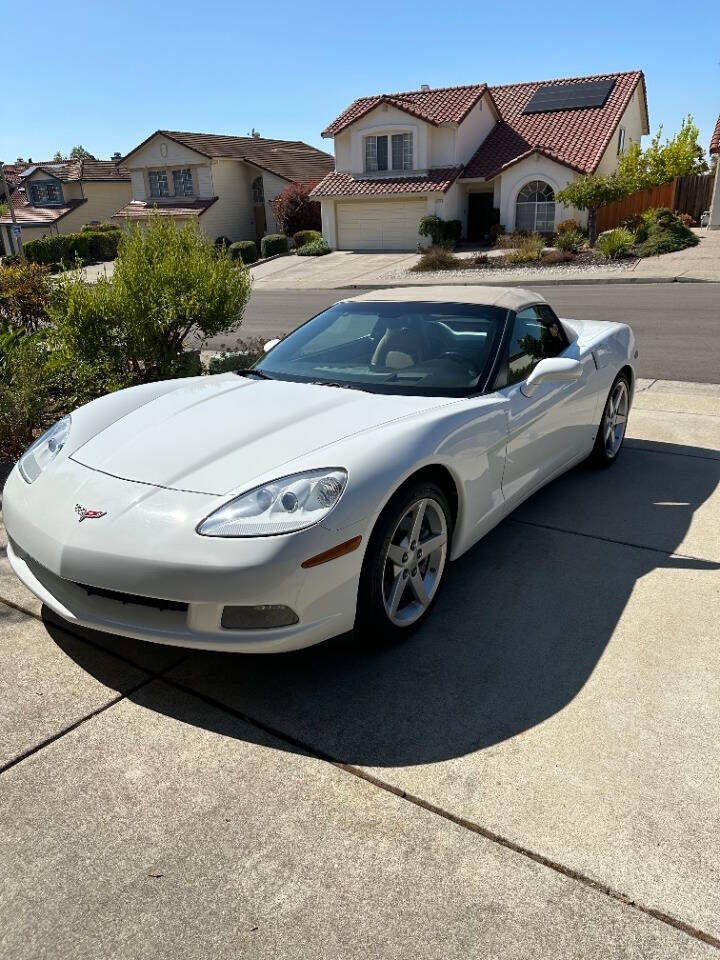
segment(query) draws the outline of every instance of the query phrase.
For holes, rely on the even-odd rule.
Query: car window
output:
[[[508,380],[509,384],[521,382],[527,378],[540,360],[559,355],[567,347],[567,339],[561,326],[552,312],[541,313],[539,307],[532,306],[516,313],[510,342]]]
[[[328,326],[320,330],[304,343],[300,351],[301,355],[308,355],[334,346],[359,340],[371,335],[377,323],[378,317],[376,312],[362,313],[345,311],[339,313]]]

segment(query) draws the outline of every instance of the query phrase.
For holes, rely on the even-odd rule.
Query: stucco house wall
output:
[[[251,184],[257,172],[242,161],[227,159],[214,159],[211,167],[213,191],[218,200],[203,213],[199,220],[200,228],[212,239],[221,236],[227,236],[231,241],[254,238],[255,232]]]
[[[620,128],[625,129],[625,149],[632,142],[640,142],[643,134],[644,114],[641,92],[639,86],[635,91],[630,102],[625,110],[608,146],[605,151],[597,169],[597,174],[606,175],[613,173],[617,168],[619,160],[618,151],[618,141]]]
[[[547,182],[556,193],[578,176],[569,168],[553,161],[539,154],[535,154],[515,164],[503,173],[500,178],[500,222],[510,232],[515,226],[516,205],[518,193],[529,181],[538,179]],[[574,217],[580,225],[584,226],[587,218],[585,213],[556,204],[555,224],[569,217]]]
[[[87,201],[70,212],[58,222],[59,233],[68,233],[77,232],[84,225],[95,221],[102,223],[108,220],[131,199],[131,185],[128,181],[106,182],[86,182],[81,186]]]
[[[478,148],[485,140],[497,122],[496,113],[491,105],[490,96],[486,93],[472,109],[457,129],[456,140],[456,150],[454,164],[466,164]]]

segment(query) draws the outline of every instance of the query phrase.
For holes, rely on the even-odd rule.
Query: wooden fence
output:
[[[713,174],[681,177],[657,187],[636,192],[612,203],[599,207],[597,213],[597,231],[601,232],[619,226],[629,217],[638,216],[650,208],[666,207],[675,212],[689,214],[698,223],[703,212],[710,207],[714,178]]]

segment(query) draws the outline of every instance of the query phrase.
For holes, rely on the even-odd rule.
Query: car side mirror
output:
[[[264,344],[263,349],[263,353],[267,353],[280,342],[280,338],[276,338],[268,341]]]
[[[536,366],[520,388],[524,396],[532,397],[540,384],[547,382],[557,382],[577,380],[582,376],[582,366],[581,361],[569,358],[556,357],[542,359]]]

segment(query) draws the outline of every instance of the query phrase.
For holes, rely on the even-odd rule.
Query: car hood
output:
[[[451,402],[450,398],[390,396],[304,383],[258,380],[230,375],[221,375],[191,382],[143,405],[119,419],[71,453],[75,462],[123,479],[175,489],[220,495],[233,491],[273,470],[282,470],[300,457],[311,455],[336,442],[390,422]],[[337,466],[328,452],[326,462],[312,466]],[[289,469],[305,469],[303,463]]]

